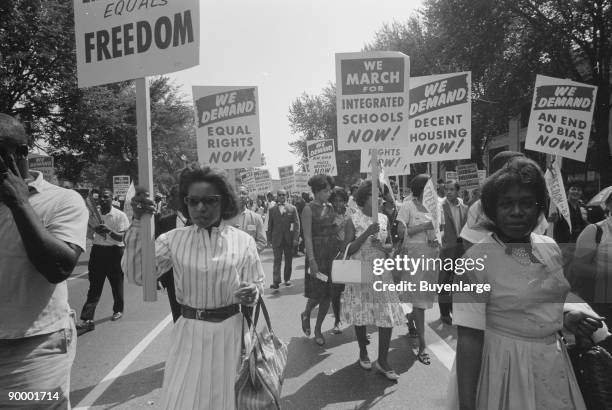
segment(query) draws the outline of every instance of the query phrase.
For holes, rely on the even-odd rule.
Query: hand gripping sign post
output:
[[[111,0],[74,0],[75,31],[77,52],[78,86],[85,87],[135,79],[137,104],[136,105],[139,184],[151,194],[153,190],[149,87],[146,76],[163,74],[193,67],[199,63],[199,0],[153,0],[149,1],[125,0],[120,2]],[[142,261],[145,301],[155,301],[157,284],[154,275],[153,219],[147,214],[141,219]]]
[[[407,140],[408,154],[406,159],[412,163],[465,159],[471,158],[471,72],[460,72],[456,73],[410,78],[409,134]]]
[[[366,53],[344,53],[336,54],[337,108],[338,150],[350,150],[374,148],[399,148],[403,146],[408,134],[408,115],[410,66],[408,56],[398,52],[370,52]],[[375,149],[371,156],[372,172],[372,193],[373,221],[377,222],[378,188],[378,155]]]
[[[325,174],[332,176],[337,176],[336,156],[334,146],[334,139],[321,139],[319,140],[315,140],[307,141],[307,149],[309,169],[310,175]]]
[[[257,87],[203,86],[193,86],[194,107],[196,116],[197,153],[200,163],[207,164],[214,168],[229,169],[256,167],[261,165],[261,160]]]
[[[538,75],[536,80],[531,113],[529,121],[525,144],[525,148],[530,150],[553,154],[583,162],[585,161],[596,99],[597,87],[568,80],[560,79]]]

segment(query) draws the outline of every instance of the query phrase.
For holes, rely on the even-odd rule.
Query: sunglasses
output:
[[[205,196],[199,197],[186,196],[184,200],[185,204],[192,207],[196,207],[201,203],[206,206],[211,206],[215,205],[219,203],[221,199],[221,195],[209,195]]]
[[[27,157],[29,153],[29,148],[27,144],[22,144],[24,145],[19,145],[15,147],[15,155],[18,157]],[[2,157],[7,158],[8,156],[8,152],[6,147],[0,147],[0,154]]]

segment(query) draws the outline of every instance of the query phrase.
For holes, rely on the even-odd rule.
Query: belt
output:
[[[214,322],[220,322],[225,320],[231,317],[240,312],[240,305],[238,304],[231,305],[215,309],[196,309],[185,305],[181,305],[181,313],[183,317],[187,319],[191,319]]]

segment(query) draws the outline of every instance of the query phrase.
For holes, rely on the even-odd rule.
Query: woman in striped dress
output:
[[[185,169],[180,178],[180,195],[184,198],[185,210],[195,225],[173,230],[159,236],[155,243],[156,277],[173,267],[177,301],[182,305],[182,315],[174,325],[171,346],[166,363],[162,393],[162,407],[168,409],[235,409],[234,385],[239,366],[243,333],[242,316],[239,312],[239,305],[253,305],[263,290],[264,273],[253,237],[225,222],[237,214],[238,208],[236,195],[224,176],[208,168]],[[141,265],[141,242],[139,232],[139,219],[145,211],[151,213],[154,208],[152,201],[137,197],[132,202],[135,220],[125,236],[126,247],[121,266],[131,283],[142,284]]]

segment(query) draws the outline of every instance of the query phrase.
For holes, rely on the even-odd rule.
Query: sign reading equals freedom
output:
[[[409,65],[409,58],[400,52],[370,52],[368,53],[346,53],[336,54],[337,100],[338,150],[355,150],[371,148],[400,148],[408,134]]]

